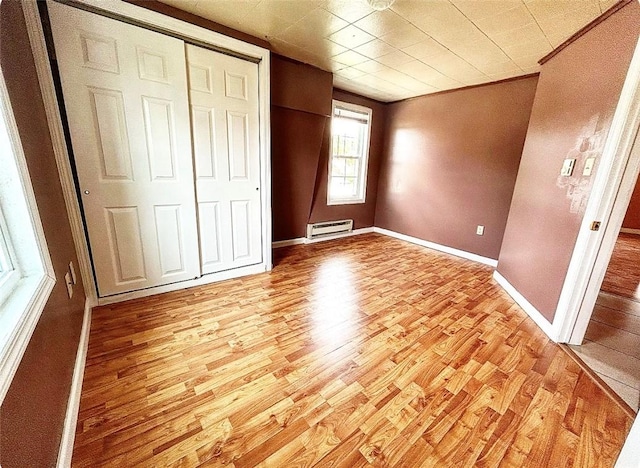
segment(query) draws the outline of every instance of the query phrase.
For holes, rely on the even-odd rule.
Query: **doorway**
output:
[[[585,335],[583,345],[571,345],[573,350],[587,366],[591,368],[612,390],[637,413],[640,406],[640,187],[637,182],[623,222],[623,226],[618,235]]]

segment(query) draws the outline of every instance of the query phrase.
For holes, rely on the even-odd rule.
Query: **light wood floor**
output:
[[[73,461],[74,466],[292,466],[515,466],[613,466],[632,421],[561,348],[548,340],[491,278],[490,268],[372,233],[335,241],[276,250],[273,272],[94,310]]]
[[[616,243],[595,308],[586,333],[583,345],[571,347],[580,358],[637,413],[640,403],[640,296],[638,292],[640,281],[640,236],[621,233]]]
[[[634,234],[620,233],[616,242],[606,274],[600,291],[640,301],[640,236]]]

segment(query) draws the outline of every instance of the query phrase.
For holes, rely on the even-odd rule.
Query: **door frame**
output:
[[[64,198],[68,214],[86,296],[92,306],[110,303],[213,282],[225,279],[272,270],[271,229],[272,222],[271,207],[270,118],[270,51],[266,49],[160,13],[118,0],[75,0],[74,5],[112,17],[121,18],[138,25],[158,31],[163,31],[200,44],[208,45],[216,50],[243,57],[256,62],[258,66],[259,106],[259,139],[262,195],[261,202],[263,256],[260,264],[203,276],[192,280],[98,299],[97,289],[82,216],[58,103],[43,30],[38,10],[37,0],[26,0],[22,4],[46,113]]]
[[[631,61],[603,151],[589,199],[563,286],[552,327],[555,341],[579,345],[582,344],[613,249],[640,170],[640,142],[638,136],[640,125],[640,42],[638,42]],[[601,221],[600,231],[591,231],[591,225],[593,221]]]

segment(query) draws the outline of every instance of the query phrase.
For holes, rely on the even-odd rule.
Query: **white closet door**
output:
[[[57,57],[91,251],[100,297],[191,279],[200,275],[185,56],[183,41],[64,5],[48,3]]]
[[[187,55],[194,150],[202,273],[211,273],[238,267],[261,263],[262,259],[261,224],[261,208],[258,95],[258,64],[187,44]]]

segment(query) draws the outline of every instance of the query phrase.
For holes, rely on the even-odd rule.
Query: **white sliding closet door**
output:
[[[82,200],[99,294],[105,296],[191,279],[200,276],[199,257],[184,43],[177,39],[64,5],[49,3],[48,5]]]
[[[206,274],[254,264],[262,263],[261,218],[260,157],[259,147],[258,70],[257,64],[192,45],[186,45],[193,134],[202,271]]]

